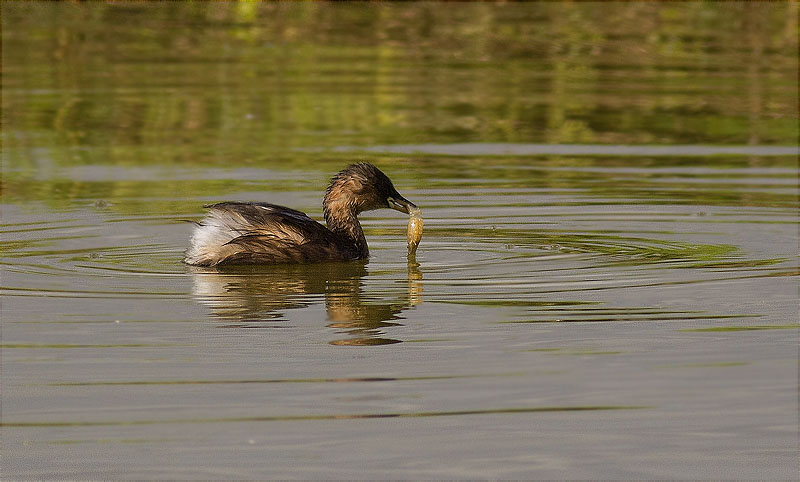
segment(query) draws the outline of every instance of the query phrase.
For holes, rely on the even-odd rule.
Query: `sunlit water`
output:
[[[490,27],[424,4],[408,10],[408,23],[432,16],[431,31],[399,32],[396,7],[315,6],[207,7],[53,6],[14,10],[3,4],[4,48],[19,47],[4,59],[2,264],[2,478],[795,478],[797,465],[797,153],[791,54],[759,41],[788,15],[780,3],[741,13],[750,44],[718,53],[727,31],[688,41],[685,56],[666,22],[663,45],[635,28],[624,38],[613,24],[591,23],[594,6],[467,6]],[[371,159],[392,178],[399,191],[422,208],[426,228],[415,259],[406,258],[406,217],[388,209],[361,215],[372,257],[366,262],[201,270],[181,264],[182,253],[204,203],[222,200],[264,200],[303,210],[319,220],[326,179],[353,159]],[[689,12],[635,2],[613,7],[625,24]],[[335,26],[361,18],[361,33],[386,31],[381,48]],[[508,26],[516,28],[532,50],[493,47]],[[659,75],[614,52],[635,52],[643,41]],[[604,37],[608,50],[589,63],[575,53]],[[464,87],[469,72],[485,83],[484,89],[451,91],[439,74]],[[711,82],[723,73],[733,87],[758,80],[742,97]],[[324,32],[305,43],[297,33],[311,17]],[[59,19],[53,31],[25,24],[24,16]],[[50,46],[25,57],[24,35]],[[485,32],[483,47],[458,43],[469,32]],[[555,76],[544,86],[507,92],[541,76]],[[541,46],[555,61],[527,67],[520,59],[542,57]],[[527,39],[531,29],[548,29],[558,40]],[[712,4],[691,15],[732,16]],[[493,61],[512,69],[507,77],[484,67]],[[669,79],[693,74],[694,91]],[[277,66],[257,60],[257,54],[284,60]],[[374,90],[369,96],[345,88],[354,84]],[[101,40],[110,33],[123,34],[108,45]],[[704,55],[726,66],[710,68]],[[761,65],[754,73],[741,59]]]

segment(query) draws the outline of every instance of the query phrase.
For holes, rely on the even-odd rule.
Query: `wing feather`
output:
[[[277,205],[266,203],[223,202],[206,206],[209,210],[207,217],[200,222],[194,233],[184,261],[191,265],[212,266],[224,263],[268,263],[355,259],[357,256],[346,242],[319,223],[300,211]]]

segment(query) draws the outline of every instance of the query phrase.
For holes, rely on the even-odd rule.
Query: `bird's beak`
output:
[[[404,198],[398,194],[395,196],[391,196],[387,198],[388,203],[388,207],[397,210],[406,214],[409,214],[412,209],[417,209],[417,206],[413,203]]]

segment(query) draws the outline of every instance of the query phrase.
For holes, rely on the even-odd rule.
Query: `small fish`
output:
[[[409,217],[407,234],[408,248],[408,256],[414,256],[422,236],[424,222],[421,216],[421,210],[418,208],[412,208],[409,213]]]

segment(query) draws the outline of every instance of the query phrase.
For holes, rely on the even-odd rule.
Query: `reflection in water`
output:
[[[422,290],[421,286],[422,274],[417,263],[411,258],[408,264],[408,292],[393,303],[365,303],[362,278],[367,275],[366,263],[360,261],[298,265],[244,266],[210,269],[192,268],[194,285],[193,294],[199,302],[211,308],[214,315],[229,326],[249,328],[271,326],[264,322],[284,320],[283,314],[288,310],[303,308],[317,303],[320,295],[324,295],[326,311],[330,322],[327,326],[336,329],[338,333],[347,333],[348,338],[331,341],[333,345],[378,345],[399,343],[400,340],[382,337],[384,328],[401,325],[391,320],[399,320],[401,312],[420,303]]]

